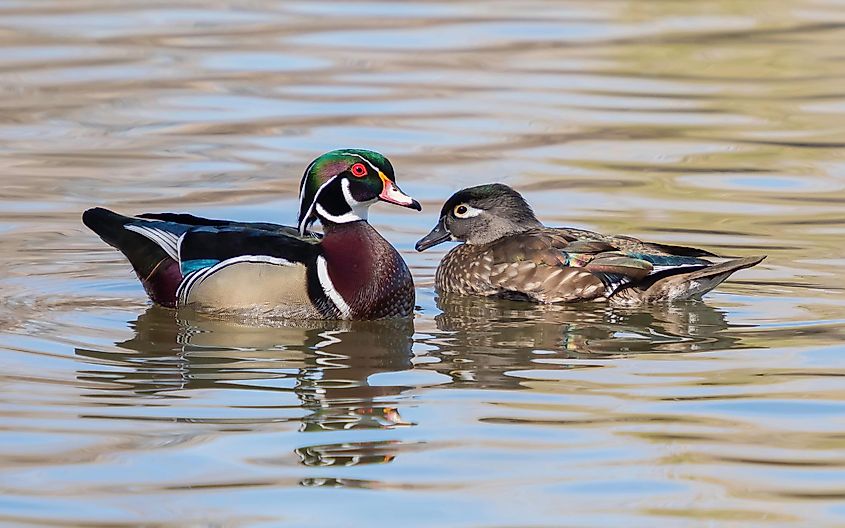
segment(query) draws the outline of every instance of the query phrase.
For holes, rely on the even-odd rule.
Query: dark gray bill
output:
[[[451,237],[444,225],[443,219],[441,219],[432,231],[427,235],[418,241],[415,246],[416,250],[420,252],[446,241],[448,241]]]

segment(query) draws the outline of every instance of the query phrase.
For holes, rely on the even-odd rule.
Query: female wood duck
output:
[[[373,319],[408,316],[412,313],[415,297],[412,277],[402,257],[367,221],[368,208],[378,200],[421,211],[420,204],[397,188],[392,164],[380,154],[368,150],[346,149],[326,153],[312,162],[306,170],[300,186],[298,226],[212,220],[186,214],[160,213],[127,217],[99,207],[85,211],[82,221],[106,242],[119,250],[128,258],[150,298],[156,303],[170,307],[189,305],[203,311],[302,319]],[[322,223],[324,235],[320,236],[309,231],[316,220]]]
[[[717,256],[704,250],[645,242],[627,236],[608,236],[584,230],[568,228],[547,228],[537,219],[529,205],[520,194],[504,184],[488,184],[464,189],[454,194],[443,206],[437,226],[415,245],[420,252],[448,240],[463,242],[444,257],[437,270],[435,280],[439,292],[503,297],[545,303],[588,301],[606,301],[619,305],[633,305],[699,297],[717,286],[735,271],[756,265],[766,257],[760,256],[730,260],[717,264],[703,258]]]

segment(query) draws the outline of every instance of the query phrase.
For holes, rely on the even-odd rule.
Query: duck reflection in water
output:
[[[413,324],[412,320],[360,321],[323,321],[254,325],[178,311],[176,318],[173,310],[153,306],[133,323],[135,334],[132,338],[116,344],[118,351],[76,350],[77,354],[95,360],[89,369],[78,373],[79,380],[98,388],[98,393],[129,392],[139,397],[185,397],[184,390],[205,389],[248,389],[293,393],[308,414],[302,418],[265,419],[261,422],[299,420],[301,432],[359,429],[384,429],[413,425],[400,417],[395,398],[408,388],[400,386],[372,386],[368,381],[371,375],[411,369]],[[363,443],[320,445],[297,448],[296,452],[304,465],[346,465],[390,462],[396,455],[392,441]],[[250,425],[256,422],[246,419],[238,424]]]
[[[442,360],[437,368],[450,373],[458,386],[468,383],[474,386],[519,389],[521,379],[505,374],[515,370],[562,368],[588,368],[600,365],[581,361],[563,365],[538,364],[538,358],[607,359],[635,354],[680,353],[743,348],[741,337],[731,331],[724,312],[698,301],[630,308],[623,308],[589,304],[563,305],[537,305],[514,301],[456,295],[442,295],[434,300],[441,311],[435,318],[438,331],[450,333],[447,340],[440,334],[430,343],[439,349],[431,354]]]

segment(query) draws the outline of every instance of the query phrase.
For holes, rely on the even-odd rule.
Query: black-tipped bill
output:
[[[381,172],[378,172],[383,185],[382,192],[379,194],[378,199],[385,202],[421,211],[422,210],[421,203],[402,192],[396,184],[390,180]]]
[[[421,252],[434,246],[451,239],[450,233],[446,230],[443,219],[441,219],[432,231],[427,235],[416,243],[415,248],[416,250]]]

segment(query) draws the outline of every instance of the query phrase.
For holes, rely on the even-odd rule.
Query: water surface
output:
[[[843,349],[842,239],[845,234],[845,3],[829,0],[517,2],[168,2],[91,0],[83,3],[0,1],[0,524],[57,526],[842,526],[845,522],[845,403]],[[124,259],[80,225],[80,211],[97,204],[125,212],[160,211],[293,223],[299,177],[312,157],[345,145],[375,149],[392,158],[402,189],[424,202],[423,214],[377,204],[370,221],[403,252],[418,282],[418,306],[413,322],[258,326],[201,318],[150,306]],[[545,223],[622,233],[734,255],[769,254],[763,265],[739,273],[702,302],[626,310],[597,306],[548,307],[434,296],[433,273],[446,246],[418,255],[412,244],[432,227],[442,201],[461,186],[502,181],[522,190]]]

